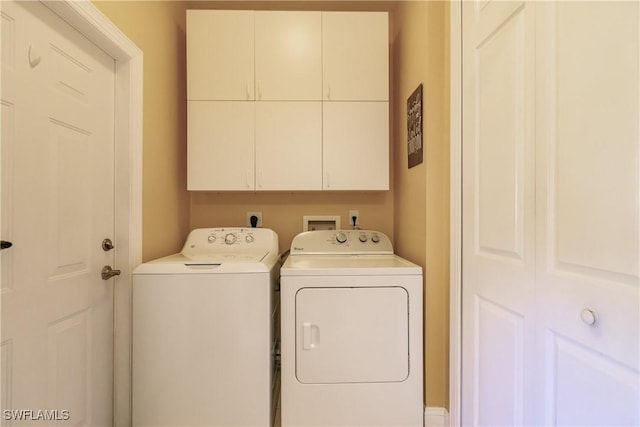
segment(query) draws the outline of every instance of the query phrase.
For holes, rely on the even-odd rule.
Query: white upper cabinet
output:
[[[388,12],[322,12],[323,38],[322,45],[323,59],[323,190],[389,190],[389,71]]]
[[[322,29],[320,12],[259,11],[255,13],[255,67],[256,101],[320,101],[322,88]]]
[[[256,137],[255,141],[256,173],[256,190],[265,191],[288,190],[322,190],[322,105],[320,101],[308,102],[292,101],[266,101],[256,103]]]
[[[389,55],[388,32],[388,12],[322,12],[322,43],[323,99],[329,101],[389,101]]]
[[[187,10],[188,35],[187,40],[187,100],[254,100],[254,11]]]
[[[389,190],[389,102],[324,102],[323,110],[323,190]]]
[[[389,189],[389,79],[388,12],[327,12],[190,10],[187,14],[188,162],[188,189],[206,191],[382,190]]]
[[[188,119],[187,128],[188,136],[187,159],[187,189],[192,190],[246,191],[254,189],[255,125],[255,103],[238,101],[188,101]]]

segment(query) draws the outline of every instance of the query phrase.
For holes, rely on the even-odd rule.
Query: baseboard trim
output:
[[[444,427],[449,426],[449,414],[446,408],[436,407],[425,407],[424,412],[424,427]]]

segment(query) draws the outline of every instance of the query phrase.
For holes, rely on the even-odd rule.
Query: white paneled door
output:
[[[2,239],[13,243],[12,247],[2,251],[1,395],[3,425],[111,425],[113,414],[113,279],[102,280],[102,266],[113,265],[115,249],[102,248],[103,239],[114,237],[114,60],[86,39],[39,2],[18,2],[2,1]]]
[[[640,421],[640,301],[639,296],[640,222],[640,4],[634,2],[463,2],[463,249],[462,424],[467,425],[638,425]]]

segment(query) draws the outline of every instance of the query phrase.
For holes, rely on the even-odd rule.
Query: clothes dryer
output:
[[[278,378],[274,356],[277,337],[278,298],[276,289],[280,266],[277,234],[270,229],[240,228],[193,229],[180,253],[142,264],[133,273],[133,373],[132,404],[134,426],[202,426],[223,427],[236,426],[272,426],[276,400],[274,396]]]
[[[361,230],[302,232],[294,238],[289,256],[281,270],[281,339],[282,375],[281,419],[283,427],[330,426],[423,426],[423,361],[422,268],[394,254],[390,239],[381,232]]]

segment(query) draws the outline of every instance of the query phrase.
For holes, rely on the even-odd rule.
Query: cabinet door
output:
[[[323,190],[389,190],[389,102],[323,102]]]
[[[322,181],[322,111],[322,102],[256,102],[256,190],[321,190]]]
[[[254,11],[245,11],[187,10],[187,99],[192,100],[254,100]]]
[[[388,16],[387,12],[323,12],[322,17],[323,34],[322,38],[323,72],[323,99],[335,101],[388,101],[389,69]]]
[[[255,103],[238,101],[188,101],[188,190],[254,190],[254,135]]]
[[[283,12],[265,11],[256,13],[255,21],[256,49],[255,53],[256,69],[256,100],[321,100],[322,77],[321,52],[321,12]]]

